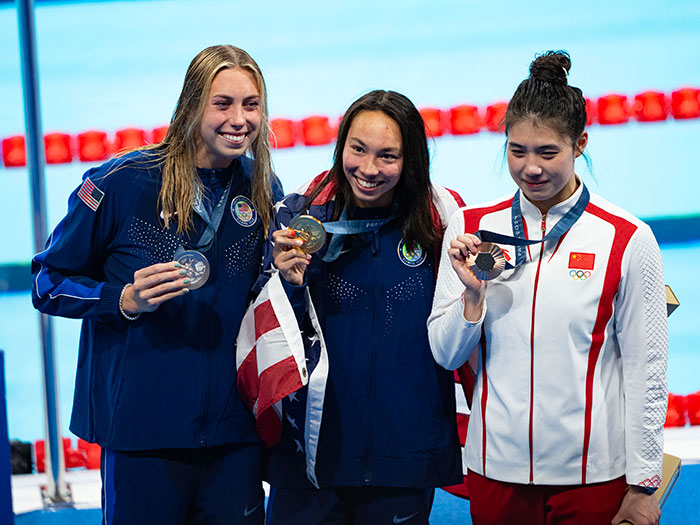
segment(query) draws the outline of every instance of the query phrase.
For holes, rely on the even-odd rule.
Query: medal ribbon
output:
[[[329,263],[337,259],[340,254],[346,235],[365,233],[371,231],[376,233],[382,227],[397,218],[398,205],[395,201],[390,217],[383,219],[370,219],[348,220],[347,207],[344,207],[338,221],[323,223],[323,226],[326,232],[334,234],[330,242],[325,255],[321,257],[324,262]]]
[[[582,192],[576,203],[555,225],[541,240],[530,240],[524,238],[524,231],[520,200],[520,189],[515,194],[511,208],[511,217],[513,232],[513,236],[506,235],[484,230],[479,230],[474,234],[483,241],[512,245],[516,247],[516,260],[514,265],[506,261],[506,269],[513,269],[524,263],[526,258],[526,247],[532,245],[558,239],[568,231],[582,215],[590,200],[590,195],[585,185],[583,185]]]
[[[206,251],[211,247],[215,235],[219,227],[225,211],[226,204],[230,191],[235,170],[231,174],[225,190],[217,204],[212,211],[211,216],[203,202],[203,197],[199,188],[195,186],[195,196],[193,206],[194,211],[199,215],[206,224],[206,228],[196,244],[187,243],[188,249]]]

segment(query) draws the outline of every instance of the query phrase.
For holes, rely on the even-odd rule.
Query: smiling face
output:
[[[195,161],[198,168],[220,168],[227,167],[233,159],[240,157],[249,149],[258,135],[261,122],[260,103],[260,94],[251,74],[240,68],[222,70],[217,73],[212,82],[201,120],[200,132]]]
[[[578,185],[574,169],[574,161],[582,153],[587,143],[588,136],[585,130],[574,145],[568,137],[551,127],[533,122],[531,119],[524,119],[512,125],[509,129],[507,143],[507,160],[511,176],[526,197],[538,207],[544,215],[553,205],[564,201],[574,193]]]
[[[360,111],[352,121],[342,153],[343,171],[354,195],[354,204],[358,207],[386,207],[392,204],[396,186],[400,179],[403,165],[402,137],[398,124],[383,111]]]

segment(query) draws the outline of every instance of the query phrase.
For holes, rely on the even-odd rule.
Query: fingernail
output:
[[[181,269],[179,272],[180,275],[186,275],[186,273],[187,273],[185,269]]]
[[[180,263],[176,262],[175,261],[174,266],[176,269],[181,267]]]
[[[185,279],[184,279],[183,283],[186,285],[191,283],[191,279],[187,278]]]
[[[186,294],[190,292],[191,291],[187,288],[183,288],[183,294]]]

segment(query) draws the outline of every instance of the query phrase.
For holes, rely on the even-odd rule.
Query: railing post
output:
[[[33,0],[17,0],[26,130],[27,163],[31,178],[32,213],[34,236],[34,253],[42,251],[48,235],[47,230],[46,207],[44,180],[44,154],[40,112]],[[52,319],[45,314],[40,314],[40,319],[46,424],[46,460],[47,486],[44,496],[45,505],[70,502],[71,498],[65,479],[65,470],[58,409],[55,356],[53,342]]]
[[[6,397],[4,357],[4,351],[0,350],[0,523],[10,525],[14,525],[14,517],[12,503],[11,477],[12,473],[10,449],[9,440]]]

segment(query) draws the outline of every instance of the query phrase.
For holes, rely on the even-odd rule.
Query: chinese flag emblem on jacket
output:
[[[569,257],[569,261],[568,268],[573,269],[594,270],[595,254],[591,253],[571,252]]]

